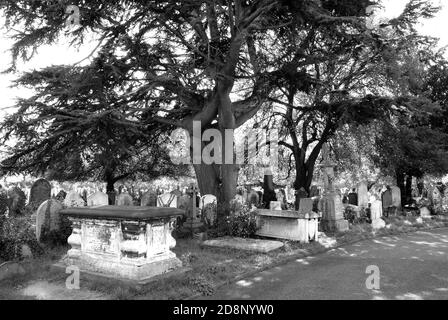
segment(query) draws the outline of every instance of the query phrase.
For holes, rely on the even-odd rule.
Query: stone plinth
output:
[[[258,210],[257,213],[257,225],[260,229],[257,233],[257,235],[265,237],[295,241],[303,243],[308,243],[313,240],[318,241],[318,222],[321,215],[313,212],[307,213],[300,213],[296,211]]]
[[[217,239],[213,240],[210,240],[203,242],[202,246],[216,248],[225,248],[246,251],[265,253],[268,253],[280,249],[285,245],[279,241],[275,241],[252,239],[235,238],[229,237],[225,237]]]
[[[321,200],[320,205],[320,210],[323,214],[321,225],[323,231],[332,233],[335,232],[344,232],[349,230],[349,222],[344,219],[343,206],[341,198],[338,194],[334,193],[329,193],[324,196]]]
[[[62,262],[66,265],[73,265],[79,267],[82,272],[105,275],[111,277],[143,282],[155,276],[160,275],[181,267],[181,262],[170,249],[176,246],[176,241],[171,235],[177,217],[182,216],[184,211],[174,208],[100,206],[92,208],[85,207],[72,208],[61,211],[62,215],[68,217],[72,223],[73,231],[68,240],[71,248]]]

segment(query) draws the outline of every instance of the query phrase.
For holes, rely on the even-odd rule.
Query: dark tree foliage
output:
[[[170,161],[167,150],[163,147],[162,140],[167,138],[163,135],[163,128],[152,130],[142,123],[137,112],[133,109],[132,105],[123,105],[120,101],[121,96],[112,71],[104,67],[101,54],[90,67],[77,67],[55,66],[36,71],[26,73],[17,80],[17,85],[34,88],[37,92],[31,98],[19,100],[16,106],[19,110],[2,121],[1,128],[5,140],[14,139],[16,144],[9,150],[9,155],[1,162],[1,168],[4,173],[27,173],[37,175],[44,174],[52,180],[73,181],[96,179],[106,182],[108,191],[113,191],[114,182],[122,179],[140,177],[147,179],[152,179],[162,175],[182,174],[182,167],[175,167]]]

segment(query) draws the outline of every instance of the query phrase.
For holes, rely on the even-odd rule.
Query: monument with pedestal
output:
[[[204,228],[204,224],[201,220],[201,216],[200,212],[197,207],[197,192],[198,190],[196,186],[191,185],[188,193],[191,194],[191,205],[188,206],[186,212],[187,219],[182,226],[182,231],[188,233],[194,234],[199,232]]]
[[[328,147],[325,143],[323,150],[324,162],[319,166],[322,168],[324,180],[324,194],[319,205],[322,213],[321,227],[324,232],[343,232],[349,230],[349,222],[344,219],[343,206],[341,196],[335,191],[333,183],[335,177],[334,170],[335,164],[329,160]]]
[[[86,207],[69,208],[61,211],[61,215],[66,216],[72,223],[73,231],[67,242],[72,246],[60,264],[67,266],[75,265],[83,272],[109,277],[135,281],[143,283],[155,276],[169,272],[181,267],[182,263],[170,249],[176,246],[176,241],[171,235],[177,217],[182,216],[184,211],[174,208],[101,206],[92,208]]]
[[[311,241],[318,241],[318,222],[321,217],[321,215],[312,211],[313,207],[313,199],[301,199],[299,211],[276,210],[275,208],[270,210],[257,210],[256,222],[259,229],[256,234],[259,236],[271,238],[282,239],[304,243],[308,243]]]

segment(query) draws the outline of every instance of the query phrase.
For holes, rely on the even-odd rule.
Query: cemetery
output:
[[[0,9],[7,33],[13,33],[22,18],[29,24],[11,45],[11,72],[45,40],[54,45],[61,38],[77,43],[89,31],[103,38],[88,57],[71,66],[63,63],[18,73],[16,86],[34,89],[28,98],[20,97],[6,112],[0,111],[0,299],[170,299],[199,299],[213,295],[223,286],[292,263],[297,263],[359,243],[380,243],[382,239],[448,229],[448,98],[448,62],[441,51],[432,50],[433,40],[421,36],[410,21],[425,19],[439,12],[427,3],[410,0],[402,14],[384,30],[371,24],[364,5],[341,0],[340,8],[301,2],[249,1],[218,5],[205,1],[193,1],[191,14],[177,2],[162,0],[160,6],[133,1],[128,13],[119,2],[102,5],[105,18],[92,11],[91,21],[80,16],[79,25],[61,25],[61,18],[51,18],[47,8],[38,1],[30,7],[7,0]],[[35,24],[46,23],[49,34],[40,39]],[[63,35],[62,27],[79,28],[77,32]],[[34,15],[25,16],[29,9],[43,14],[44,20]],[[399,41],[393,36],[405,32],[407,41]],[[26,41],[17,40],[26,32],[32,36]],[[162,23],[147,24],[151,17]]]

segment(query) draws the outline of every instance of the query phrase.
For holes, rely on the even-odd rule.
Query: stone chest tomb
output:
[[[184,211],[174,208],[101,206],[99,207],[77,207],[64,210],[60,212],[72,222],[73,231],[67,242],[72,246],[62,261],[65,266],[71,265],[79,267],[82,272],[98,274],[121,279],[143,282],[155,276],[169,272],[181,267],[181,262],[171,250],[177,244],[171,234],[177,217],[182,216]]]

